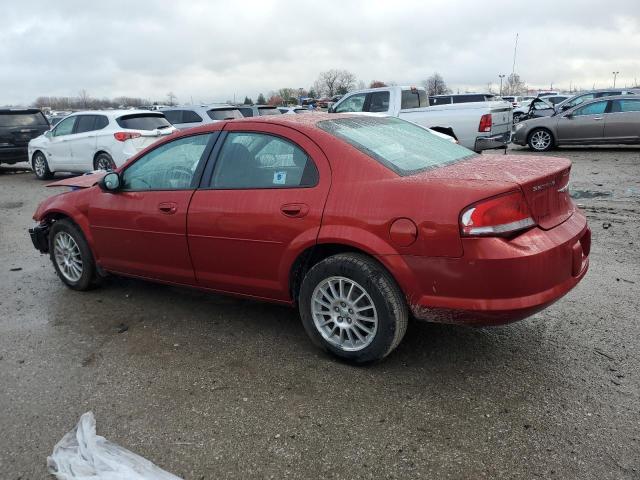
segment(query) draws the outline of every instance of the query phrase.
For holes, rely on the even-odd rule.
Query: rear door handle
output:
[[[285,216],[293,218],[300,218],[306,216],[309,210],[308,205],[301,203],[292,203],[290,204],[286,204],[281,206],[281,211]]]
[[[158,207],[159,211],[165,214],[175,214],[177,211],[177,204],[173,202],[163,202],[158,205]]]

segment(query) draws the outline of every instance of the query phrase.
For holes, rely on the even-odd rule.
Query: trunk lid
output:
[[[476,155],[470,159],[428,172],[429,177],[473,180],[493,182],[509,182],[520,187],[524,195],[535,222],[543,229],[548,230],[562,223],[572,215],[575,206],[569,195],[568,186],[571,166],[571,162],[564,158],[521,155],[485,155]]]

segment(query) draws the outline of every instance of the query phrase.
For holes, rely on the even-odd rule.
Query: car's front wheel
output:
[[[69,220],[60,220],[53,223],[49,235],[49,246],[50,258],[59,277],[69,288],[76,290],[87,290],[93,287],[96,281],[96,265],[91,250],[80,229]]]
[[[103,170],[107,171],[115,169],[116,167],[115,163],[110,155],[106,153],[102,152],[95,157],[94,164],[94,170]]]
[[[305,329],[314,343],[340,358],[357,363],[365,363],[382,359],[397,347],[406,332],[408,317],[408,310],[403,293],[393,278],[384,267],[375,260],[365,255],[352,253],[345,253],[332,256],[316,264],[307,272],[302,283],[298,300],[301,318]]]
[[[550,150],[553,146],[553,137],[550,131],[544,128],[537,128],[532,131],[529,135],[528,140],[528,144],[531,149],[535,151],[541,152]]]
[[[39,151],[34,154],[32,164],[33,170],[37,178],[41,180],[47,180],[53,178],[53,173],[50,171],[47,160],[45,156],[42,152]]]

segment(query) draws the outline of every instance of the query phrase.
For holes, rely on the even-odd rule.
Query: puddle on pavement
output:
[[[587,199],[605,197],[611,197],[614,192],[608,191],[603,191],[581,190],[570,190],[570,196],[574,199]]]

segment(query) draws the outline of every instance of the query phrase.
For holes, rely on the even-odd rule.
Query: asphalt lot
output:
[[[46,478],[46,458],[56,443],[88,409],[96,414],[98,433],[186,479],[233,478],[459,478],[640,479],[640,227],[640,148],[573,148],[551,152],[574,160],[571,191],[585,210],[594,233],[590,270],[583,282],[565,298],[530,319],[505,327],[478,329],[412,322],[401,346],[383,362],[363,369],[342,364],[317,351],[307,339],[295,310],[121,278],[110,278],[101,289],[82,294],[65,288],[56,277],[48,258],[34,251],[26,232],[37,203],[53,192],[22,169],[0,166],[0,477],[17,480]],[[516,147],[512,153],[530,153]]]

